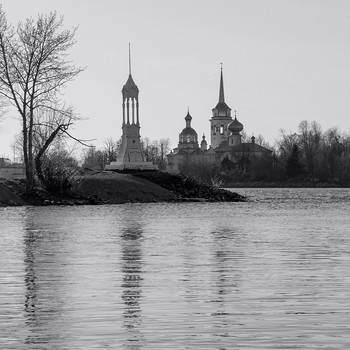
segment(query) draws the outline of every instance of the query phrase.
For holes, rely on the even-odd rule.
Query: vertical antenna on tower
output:
[[[130,42],[129,44],[129,73],[131,76],[131,55],[130,46]]]

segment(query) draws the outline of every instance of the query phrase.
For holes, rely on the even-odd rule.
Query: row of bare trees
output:
[[[96,147],[92,146],[87,149],[83,152],[82,159],[82,167],[85,168],[100,170],[104,169],[106,165],[113,161],[116,161],[118,157],[118,153],[121,145],[121,139],[115,140],[111,138],[107,138],[104,142],[104,146],[100,149],[96,149]],[[167,137],[159,140],[151,140],[147,137],[145,138],[141,138],[141,149],[144,155],[145,160],[153,162],[155,164],[157,164],[160,169],[165,169],[165,155],[170,152],[170,141]]]
[[[293,169],[287,167],[291,162],[291,157],[297,158],[292,163],[301,169],[295,173],[299,176],[312,181],[331,182],[343,184],[350,184],[350,134],[342,131],[335,127],[329,129],[324,132],[319,124],[315,122],[302,121],[299,125],[297,132],[291,133],[287,133],[282,129],[279,138],[276,142],[276,158],[281,166],[284,166],[288,170],[293,173]]]
[[[151,140],[147,137],[144,138],[141,138],[141,149],[144,155],[146,161],[152,161],[153,163],[158,165],[159,169],[165,169],[165,155],[171,152],[170,143],[170,138],[162,138],[158,140]]]

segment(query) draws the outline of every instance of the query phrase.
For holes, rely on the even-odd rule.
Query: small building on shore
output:
[[[271,159],[272,151],[262,146],[255,143],[255,136],[251,137],[251,142],[242,142],[242,138],[243,124],[238,121],[236,110],[233,119],[231,115],[231,108],[225,103],[223,76],[222,66],[221,69],[219,95],[219,100],[216,106],[212,110],[212,117],[210,120],[210,127],[211,145],[208,147],[204,134],[199,145],[198,133],[193,129],[191,124],[192,120],[189,109],[185,118],[185,127],[179,135],[179,140],[178,145],[171,153],[166,156],[167,164],[167,171],[172,172],[179,172],[182,165],[200,163],[200,164],[215,165],[225,169],[244,169],[258,160],[264,158]]]

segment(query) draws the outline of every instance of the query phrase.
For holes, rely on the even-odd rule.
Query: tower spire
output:
[[[129,75],[131,75],[131,56],[130,43],[129,44]]]
[[[223,76],[223,65],[221,62],[221,71],[220,84],[219,99],[219,103],[221,102],[225,103],[224,93]]]

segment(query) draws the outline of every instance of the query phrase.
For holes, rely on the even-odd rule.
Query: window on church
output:
[[[224,125],[221,125],[220,128],[220,134],[223,135],[224,133]]]
[[[190,142],[190,136],[187,136],[187,142]]]

